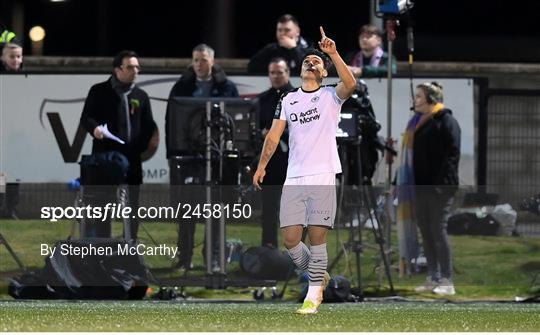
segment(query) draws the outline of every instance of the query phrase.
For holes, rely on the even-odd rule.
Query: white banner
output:
[[[6,173],[8,182],[66,182],[79,176],[79,161],[81,155],[91,153],[91,135],[84,133],[76,134],[85,98],[92,85],[107,79],[109,75],[55,74],[32,74],[30,75],[0,75],[0,172]],[[462,157],[460,167],[460,182],[464,185],[474,184],[474,108],[473,81],[469,79],[436,79],[443,84],[445,95],[445,105],[452,109],[462,129]],[[165,155],[164,130],[166,103],[157,99],[167,99],[171,88],[179,77],[174,75],[141,75],[137,84],[151,96],[153,115],[160,131],[160,141],[158,149],[152,157],[143,163],[144,183],[169,183],[168,166]],[[399,140],[410,116],[410,98],[409,81],[405,79],[393,79],[393,90],[392,137]],[[382,126],[379,135],[386,136],[386,79],[372,79],[366,81],[377,118]],[[269,81],[267,77],[233,76],[229,79],[235,82],[242,96],[250,96],[261,92],[269,87]],[[415,79],[415,85],[432,79]],[[300,83],[299,78],[294,78],[290,81],[296,86]],[[337,78],[327,78],[325,83],[335,83]],[[384,173],[379,173],[377,181],[384,181]],[[380,170],[384,170],[384,162],[380,165]]]

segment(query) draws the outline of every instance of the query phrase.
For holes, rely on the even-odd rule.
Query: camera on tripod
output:
[[[234,185],[239,184],[240,175],[243,171],[240,166],[247,165],[255,156],[260,140],[257,135],[258,115],[258,103],[256,99],[229,98],[211,98],[171,97],[166,118],[166,135],[167,155],[171,168],[171,178],[178,184],[192,183],[202,185],[205,181],[205,165],[208,161],[212,161],[211,184]]]
[[[341,112],[341,118],[338,131],[338,140],[345,141],[354,141],[360,139],[376,137],[378,132],[382,127],[376,119],[372,105],[369,97],[367,85],[363,81],[359,80],[356,88],[352,96],[343,104]]]
[[[353,96],[343,103],[338,128],[338,150],[342,164],[342,172],[339,190],[337,221],[336,229],[339,230],[340,218],[349,219],[349,237],[343,248],[329,266],[328,272],[336,265],[341,257],[348,252],[356,254],[356,273],[358,285],[354,290],[355,295],[363,299],[363,291],[361,277],[361,265],[360,258],[363,251],[361,229],[368,220],[375,241],[379,248],[381,263],[384,267],[389,284],[391,294],[395,294],[393,286],[387,253],[385,249],[385,239],[377,212],[377,198],[373,192],[372,179],[379,160],[379,151],[385,151],[386,145],[378,136],[381,126],[376,119],[365,82],[359,80]]]
[[[356,88],[352,96],[343,104],[340,116],[340,122],[338,126],[338,141],[340,152],[350,159],[342,160],[348,163],[344,170],[351,173],[346,173],[346,178],[345,182],[349,185],[370,184],[379,159],[379,155],[378,151],[383,151],[385,146],[383,140],[378,137],[381,126],[377,120],[370,100],[367,86],[364,81],[359,80]],[[354,171],[360,171],[362,180],[358,180]]]

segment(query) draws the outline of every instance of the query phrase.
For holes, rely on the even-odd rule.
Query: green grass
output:
[[[365,331],[538,331],[540,327],[540,305],[494,304],[448,304],[392,303],[323,304],[318,314],[305,316],[293,314],[299,304],[213,303],[144,302],[47,302],[43,301],[7,302],[0,302],[0,331],[199,331],[214,331],[218,332],[231,331]]]
[[[496,299],[513,300],[515,296],[524,296],[532,293],[531,288],[538,289],[540,278],[540,238],[450,236],[456,273],[454,280],[458,294],[450,299],[459,301],[483,299],[490,300]],[[43,268],[45,258],[39,254],[39,243],[52,243],[65,238],[70,234],[71,222],[61,221],[54,223],[43,221],[19,220],[0,220],[0,231],[10,243],[25,265],[31,268]],[[387,283],[383,276],[382,287],[378,281],[378,271],[374,270],[378,251],[374,246],[371,231],[363,229],[364,245],[364,252],[362,256],[362,282],[368,294],[379,295],[387,295]],[[259,226],[246,224],[230,224],[227,229],[227,237],[242,240],[246,249],[251,246],[259,245],[261,232]],[[146,223],[144,226],[158,243],[165,243],[172,246],[176,245],[177,234],[176,225],[169,223]],[[431,294],[419,296],[413,292],[413,287],[423,281],[426,274],[421,274],[399,279],[395,266],[392,271],[395,288],[400,295],[409,297],[436,298]],[[0,245],[0,298],[8,299],[6,279],[18,272],[16,264],[11,258],[4,247]],[[223,291],[208,291],[200,289],[190,288],[187,294],[198,297],[248,298],[252,295],[248,289],[231,289]],[[342,257],[333,273],[345,275],[355,286],[356,278],[354,255],[349,253],[346,257]],[[166,256],[147,256],[144,261],[151,268],[168,268],[175,262]],[[202,255],[203,225],[198,225],[196,236],[197,246],[194,252],[194,264],[198,265],[202,264]],[[329,233],[328,248],[330,261],[335,257],[337,249],[336,232]],[[286,300],[292,301],[296,299],[299,287],[294,281],[287,291]],[[152,244],[150,239],[142,229],[139,234],[142,243]],[[238,263],[233,263],[229,268],[229,274],[238,275]],[[121,232],[121,225],[117,222],[114,226],[114,235],[119,236]],[[341,240],[346,241],[348,234],[344,228],[340,233]],[[178,271],[165,274],[174,277],[179,275]],[[393,254],[393,264],[397,264],[397,256]],[[396,239],[392,238],[393,246],[396,251]]]
[[[0,245],[0,298],[9,300],[0,301],[0,331],[313,331],[540,331],[540,306],[536,304],[469,303],[447,304],[437,301],[431,303],[411,302],[336,304],[323,304],[318,315],[302,316],[292,313],[300,306],[295,303],[300,287],[294,280],[289,287],[283,303],[219,303],[145,300],[141,301],[13,301],[7,294],[7,278],[18,272],[16,264],[11,258],[4,247]],[[515,296],[524,296],[532,293],[530,288],[540,285],[534,278],[540,271],[540,240],[529,238],[451,236],[451,242],[456,270],[455,279],[457,294],[451,301],[484,300],[513,300]],[[43,268],[45,258],[39,255],[39,243],[53,243],[70,235],[71,222],[65,221],[54,223],[39,221],[0,221],[0,230],[26,265],[32,268]],[[374,262],[379,252],[373,247],[371,231],[364,230],[364,252],[362,256],[362,282],[369,295],[388,295],[386,280],[379,287]],[[189,287],[186,291],[191,297],[222,299],[251,299],[251,288],[231,288],[215,291]],[[399,279],[396,269],[392,268],[393,280],[398,293],[411,299],[435,299],[433,295],[416,295],[413,290],[414,286],[423,281],[425,273]],[[245,248],[260,244],[260,228],[253,225],[233,224],[228,226],[228,237],[242,240]],[[144,225],[158,243],[176,244],[177,233],[175,224],[149,223]],[[340,260],[333,274],[344,274],[356,285],[354,254],[349,254]],[[145,257],[146,264],[152,269],[170,267],[174,261],[162,256]],[[203,225],[198,225],[196,235],[197,247],[194,254],[194,264],[202,264]],[[328,243],[329,259],[334,259],[337,249],[336,232],[331,232]],[[238,263],[233,263],[229,269],[232,276],[239,275]],[[140,231],[141,243],[153,244],[145,232]],[[120,236],[120,224],[114,224],[114,234]],[[343,229],[339,235],[343,241],[347,239],[348,233]],[[179,276],[178,271],[160,275]],[[396,254],[392,262],[396,264]]]

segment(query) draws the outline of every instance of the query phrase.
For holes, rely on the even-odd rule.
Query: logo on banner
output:
[[[44,99],[41,105],[40,112],[40,120],[44,129],[45,127],[43,118],[43,114],[46,115],[52,130],[59,149],[65,163],[76,163],[79,157],[87,135],[87,132],[79,122],[73,141],[69,140],[59,112],[45,112],[45,106],[49,103],[71,104],[74,103],[84,103],[85,99],[81,97],[80,99],[60,100]]]

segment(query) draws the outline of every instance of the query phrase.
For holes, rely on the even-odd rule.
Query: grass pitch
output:
[[[61,301],[2,301],[0,305],[0,331],[202,331],[208,332],[239,331],[387,331],[540,331],[540,304],[478,303],[456,304],[432,303],[367,303],[323,304],[318,314],[305,316],[293,314],[300,304],[284,303],[212,303],[139,301],[135,302]]]
[[[333,331],[516,331],[540,331],[540,304],[484,303],[409,303],[401,302],[381,303],[323,304],[318,315],[303,316],[294,314],[299,304],[289,302],[277,303],[219,303],[168,301],[24,301],[0,300],[0,331],[219,331],[308,331],[312,332]],[[512,300],[516,296],[528,296],[538,291],[540,240],[531,238],[467,236],[451,236],[456,270],[455,280],[457,295],[449,298],[453,301],[479,300]],[[39,255],[38,243],[52,243],[68,234],[71,224],[68,220],[53,224],[27,220],[11,221],[0,220],[0,229],[26,265],[35,269],[43,267],[44,257]],[[365,235],[366,247],[362,257],[362,280],[367,290],[378,291],[374,261],[378,253],[375,248],[367,247],[367,241],[372,243],[368,230]],[[432,295],[418,295],[412,289],[424,280],[425,273],[400,279],[393,268],[393,281],[399,295],[410,298],[438,298]],[[186,291],[192,297],[220,299],[251,299],[251,289],[212,291],[192,288]],[[254,225],[229,225],[228,236],[243,240],[245,248],[260,244],[260,228]],[[6,279],[18,273],[17,266],[4,248],[0,246],[0,299],[8,299]],[[176,225],[155,223],[145,225],[158,242],[176,245]],[[348,254],[337,265],[332,274],[343,274],[355,284],[354,254]],[[150,268],[171,267],[173,260],[162,257],[148,257],[144,260]],[[329,258],[333,259],[340,248],[334,231],[328,241]],[[298,286],[295,279],[288,288],[285,301],[294,301],[298,295]],[[195,250],[195,264],[202,264],[201,244]],[[202,241],[203,230],[199,226],[196,237],[197,241]],[[142,242],[152,244],[148,237],[142,233]],[[238,263],[233,263],[230,270],[238,271]],[[341,240],[346,240],[348,233],[342,230]],[[115,236],[120,233],[120,225],[115,225]],[[393,265],[398,261],[394,252]]]
[[[540,254],[540,239],[536,238],[485,236],[450,236],[453,253],[455,272],[454,280],[457,294],[450,299],[455,301],[470,300],[512,300],[517,296],[528,296],[538,294],[540,287],[540,264],[538,255]],[[72,221],[61,221],[54,223],[29,220],[0,220],[0,230],[26,266],[32,269],[43,268],[45,256],[40,256],[39,243],[52,243],[69,235]],[[379,291],[378,282],[378,272],[375,268],[375,261],[379,254],[370,231],[365,228],[363,238],[364,246],[361,259],[362,275],[362,282],[367,291]],[[154,245],[146,231],[159,243],[175,246],[177,237],[177,224],[151,222],[144,225],[140,233],[142,243]],[[396,239],[393,235],[392,272],[393,282],[398,294],[407,297],[418,297],[413,288],[425,280],[426,273],[400,278],[397,272],[398,261]],[[260,244],[260,227],[256,225],[240,224],[232,224],[227,227],[228,237],[243,241],[245,249]],[[7,279],[19,273],[17,265],[4,247],[0,245],[0,299],[7,299]],[[355,267],[355,255],[349,252],[339,260],[331,275],[343,275],[355,285],[357,281]],[[170,268],[175,260],[161,256],[147,256],[144,261],[149,268]],[[250,297],[250,293],[242,295],[234,292],[229,296],[217,296],[211,292],[189,289],[188,295],[204,298],[236,298],[246,299]],[[197,246],[194,251],[194,265],[202,265],[202,257],[203,225],[198,226],[196,236]],[[341,249],[336,237],[338,231],[332,231],[328,240],[329,261],[332,261]],[[286,295],[286,300],[295,300],[298,294],[291,294],[297,286],[294,280]],[[232,262],[228,268],[228,274],[234,274],[239,272],[238,262]],[[340,234],[341,243],[347,241],[348,233],[347,229],[341,229]],[[117,223],[113,227],[114,237],[121,234],[121,224]],[[431,294],[419,296],[423,298],[437,298]],[[382,277],[383,290],[387,285],[386,280]],[[171,272],[169,276],[179,276],[179,272]]]

